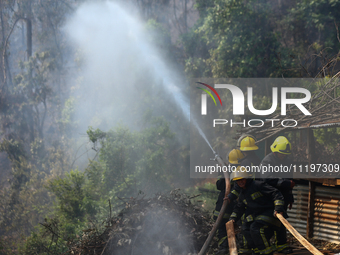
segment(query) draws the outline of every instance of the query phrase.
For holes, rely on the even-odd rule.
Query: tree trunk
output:
[[[8,39],[13,30],[14,27],[17,21],[15,22],[11,31],[7,38],[5,36],[5,28],[3,16],[3,2],[4,1],[0,0],[0,18],[2,38],[3,45],[1,45],[3,48],[2,56],[2,60],[3,78],[2,76],[3,81],[1,89],[9,85],[12,85],[12,80],[7,53],[6,51],[7,47]]]
[[[26,24],[26,40],[26,44],[27,50],[26,48],[27,56],[27,61],[32,55],[32,23],[30,18],[26,18],[25,20]]]

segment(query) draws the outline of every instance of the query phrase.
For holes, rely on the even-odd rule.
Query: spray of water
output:
[[[84,134],[89,125],[105,129],[111,128],[120,121],[131,127],[136,127],[136,116],[141,116],[145,110],[141,107],[135,110],[131,104],[140,101],[140,90],[152,90],[145,82],[141,83],[141,77],[152,81],[161,81],[166,91],[171,94],[175,102],[181,109],[186,119],[190,121],[190,112],[189,101],[181,92],[186,83],[183,78],[171,70],[154,46],[148,39],[150,37],[143,24],[137,17],[115,3],[109,2],[102,2],[101,4],[89,3],[82,5],[68,23],[66,29],[72,42],[76,45],[79,54],[82,58],[84,72],[81,75],[81,80],[74,85],[77,102],[76,111],[76,118],[79,124],[79,129],[74,132]],[[210,148],[214,151],[203,132],[192,118],[191,120]]]
[[[196,121],[192,118],[191,120],[194,125],[198,131],[199,133],[206,142],[214,154],[216,154],[216,153],[212,147],[204,133],[201,129]]]

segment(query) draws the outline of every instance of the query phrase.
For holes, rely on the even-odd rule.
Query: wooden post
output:
[[[300,130],[299,133],[299,146],[301,147],[303,143],[303,134],[304,130]]]
[[[308,206],[307,221],[307,225],[306,234],[307,238],[312,238],[313,236],[314,215],[314,211],[315,207],[314,203],[315,195],[315,183],[311,181],[309,181],[309,187],[308,202]]]
[[[314,215],[315,201],[315,183],[311,181],[309,181],[308,207],[307,218],[306,234],[307,238],[312,238],[313,236]],[[313,130],[309,128],[308,130],[307,128],[307,151],[308,165],[310,166],[314,161],[315,147]]]
[[[315,152],[315,148],[314,135],[313,130],[309,128],[308,130],[307,128],[307,150],[306,150],[308,162],[309,165],[315,162],[313,162]]]
[[[265,140],[265,155],[264,156],[268,155],[271,151],[270,147],[272,143],[272,138],[269,138]]]
[[[267,138],[265,141],[265,150],[264,154],[266,154],[264,156],[268,155],[268,145],[269,143]]]

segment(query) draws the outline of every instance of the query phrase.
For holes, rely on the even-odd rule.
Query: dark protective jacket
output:
[[[241,188],[236,184],[238,183],[235,183],[232,189],[231,188],[231,192],[228,194],[228,198],[231,200],[229,201],[236,201],[239,196],[240,192],[241,192]]]
[[[271,178],[265,178],[264,181],[274,187],[278,189],[282,194],[284,198],[285,204],[285,209],[287,209],[288,204],[289,204],[294,202],[294,198],[292,193],[291,182],[289,179]],[[266,156],[261,162],[261,166],[265,165],[266,166],[281,166],[281,165],[285,166],[289,166],[293,163],[292,162],[289,158],[287,158],[283,161],[282,162],[279,158],[278,159],[272,151],[271,153]]]
[[[247,207],[247,212],[249,213],[246,218],[246,221],[250,222],[255,220],[259,217],[266,216],[272,218],[273,216],[274,210],[278,212],[284,212],[284,203],[282,194],[275,188],[264,182],[250,179],[247,179],[246,189],[242,189],[239,198],[239,203],[236,205],[230,218],[231,219],[238,221],[243,214]]]

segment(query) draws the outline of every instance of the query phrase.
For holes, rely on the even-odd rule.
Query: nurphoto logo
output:
[[[311,93],[307,89],[298,87],[282,87],[281,90],[281,115],[286,115],[287,105],[291,104],[297,106],[301,110],[304,115],[312,115],[302,104],[310,101],[311,97]],[[227,89],[231,92],[233,100],[233,115],[245,115],[244,104],[245,99],[243,93],[241,89],[234,85],[228,84],[215,84],[214,87],[218,89],[220,88]],[[270,109],[264,110],[259,110],[254,108],[253,101],[253,87],[247,87],[247,105],[250,112],[256,115],[264,116],[272,114],[277,109],[278,99],[278,88],[273,86],[272,90],[272,105]],[[208,90],[197,87],[203,91],[201,97],[202,98],[201,105],[201,114],[206,116],[207,112],[207,94],[211,96],[216,106],[216,101],[213,96]],[[287,93],[297,93],[304,94],[306,98],[301,98],[291,99],[287,98]],[[197,82],[211,89],[217,96],[222,106],[222,102],[219,95],[213,87],[204,83]]]
[[[280,115],[284,116],[287,115],[287,105],[295,105],[304,115],[312,115],[302,104],[309,102],[311,98],[311,94],[309,90],[301,87],[281,87],[280,90],[281,97],[280,104]],[[233,115],[245,115],[245,97],[243,91],[237,86],[230,84],[214,84],[214,87],[205,83],[197,82],[196,83],[203,85],[211,90],[216,95],[223,107],[221,98],[216,89],[226,89],[231,93],[232,99],[232,111]],[[266,116],[272,114],[277,110],[278,104],[278,97],[279,87],[272,87],[272,96],[271,107],[268,109],[256,109],[254,105],[253,96],[253,87],[247,87],[247,106],[250,112],[251,113],[258,116]],[[217,125],[224,125],[228,123],[232,126],[233,125],[240,124],[244,126],[247,124],[251,127],[256,126],[252,124],[256,122],[258,127],[262,127],[265,121],[271,122],[273,127],[275,122],[280,120],[276,119],[251,119],[247,121],[237,122],[232,120],[228,121],[227,119],[213,119],[213,128]],[[215,99],[211,92],[205,88],[197,87],[197,88],[202,90],[201,97],[201,115],[207,115],[207,95],[211,97],[216,107],[217,104]],[[294,127],[298,125],[297,121],[293,119],[281,120],[281,125],[285,127]],[[296,95],[304,95],[304,97],[292,98],[288,98],[288,94],[293,96]]]

